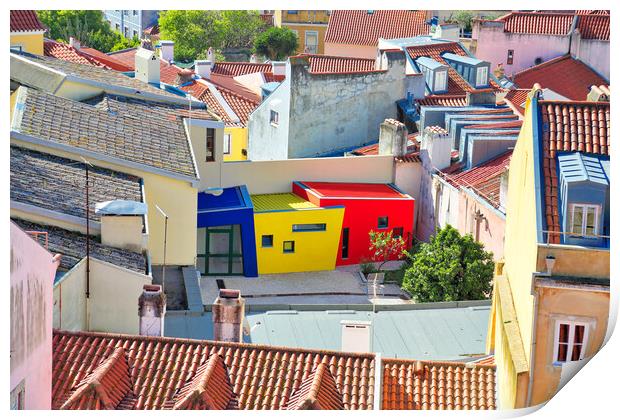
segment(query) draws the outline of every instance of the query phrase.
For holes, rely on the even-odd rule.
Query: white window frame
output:
[[[277,127],[279,124],[279,113],[276,111],[272,109],[270,111],[270,124],[275,127]]]
[[[601,209],[601,205],[592,204],[578,203],[570,204],[570,225],[568,230],[572,236],[587,237],[592,235],[587,234],[587,218],[589,210],[594,209],[594,231],[593,235],[598,235],[599,221],[599,216]],[[574,222],[575,210],[576,206],[582,208],[582,216],[581,233],[575,233],[574,228]]]
[[[489,76],[488,71],[488,67],[486,66],[482,66],[484,67],[478,67],[476,71],[476,86],[478,86],[487,85]],[[485,77],[480,77],[483,76]]]
[[[447,89],[447,81],[448,79],[446,70],[443,70],[435,72],[434,89],[436,91],[443,91]],[[439,82],[442,82],[441,86],[440,87]],[[441,79],[438,78],[441,77]]]
[[[591,322],[566,319],[556,319],[553,346],[553,363],[557,363],[561,364],[571,362],[574,343],[574,338],[575,326],[584,326],[584,333],[582,346],[578,361],[585,358],[586,350],[589,338],[589,331],[591,327]],[[560,326],[563,324],[569,325],[568,347],[566,357],[566,361],[558,361],[558,354],[559,340]]]
[[[312,30],[306,30],[304,34],[304,52],[306,48],[307,50],[308,48],[308,53],[315,54],[317,53],[319,44],[319,36],[318,31]],[[316,44],[312,45],[308,45],[308,35],[314,35],[316,40]]]
[[[225,155],[229,155],[231,152],[231,143],[232,135],[229,133],[224,133],[224,137],[223,154]]]

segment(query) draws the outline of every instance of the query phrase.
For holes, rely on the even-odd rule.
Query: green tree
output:
[[[78,40],[84,45],[91,47],[104,52],[109,52],[119,49],[128,48],[136,45],[140,42],[135,38],[131,40],[127,40],[119,33],[112,30],[106,21],[101,10],[42,10],[37,12],[40,19],[49,29],[49,37],[62,42],[68,42],[71,36]]]
[[[410,293],[417,302],[432,302],[486,299],[492,289],[491,282],[493,277],[494,265],[492,253],[485,251],[482,244],[475,241],[471,235],[462,236],[456,229],[449,225],[431,237],[430,242],[421,244],[414,254],[408,254],[412,261],[411,267],[404,273],[403,288]]]
[[[381,262],[377,270],[379,271],[385,263],[391,259],[394,260],[399,259],[402,257],[405,250],[405,243],[402,237],[393,237],[393,231],[377,232],[372,230],[369,232],[370,242],[370,250],[373,254],[373,258],[375,262]]]
[[[220,48],[252,48],[256,37],[266,29],[265,23],[260,17],[258,11],[248,10],[225,10],[221,12],[222,28],[224,35]]]
[[[463,10],[459,10],[454,14],[452,18],[457,22],[463,31],[468,32],[472,31],[472,23],[474,15],[471,11]]]
[[[271,60],[275,60],[280,61],[291,55],[296,51],[298,42],[296,34],[290,29],[282,27],[272,27],[267,30],[258,36],[255,41],[254,46],[256,53],[260,54],[267,57]]]

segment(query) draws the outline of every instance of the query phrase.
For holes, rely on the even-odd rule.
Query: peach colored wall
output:
[[[458,230],[463,234],[472,234],[473,237],[483,244],[487,251],[493,252],[493,257],[496,262],[503,258],[504,254],[503,250],[504,246],[505,216],[501,215],[499,211],[494,209],[488,204],[484,203],[481,198],[474,197],[472,193],[460,191],[460,200],[458,222]],[[480,223],[478,231],[478,236],[476,239],[476,223],[473,215],[479,210],[483,218]]]
[[[11,336],[10,351],[11,391],[23,381],[25,392],[25,409],[51,409],[52,365],[52,290],[57,264],[52,261],[53,256],[16,225],[11,222],[10,277],[10,303],[11,313],[10,332]]]
[[[377,55],[377,46],[355,45],[343,44],[329,43],[325,42],[325,55],[339,56],[348,57],[355,57],[364,58],[375,59]]]

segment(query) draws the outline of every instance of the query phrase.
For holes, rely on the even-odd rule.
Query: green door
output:
[[[197,265],[202,275],[243,275],[243,270],[240,225],[231,225],[202,228],[198,229],[198,244]]]

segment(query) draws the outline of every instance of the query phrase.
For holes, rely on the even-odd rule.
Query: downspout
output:
[[[382,410],[382,386],[383,370],[381,353],[377,352],[375,355],[375,360],[374,389],[373,410]]]

